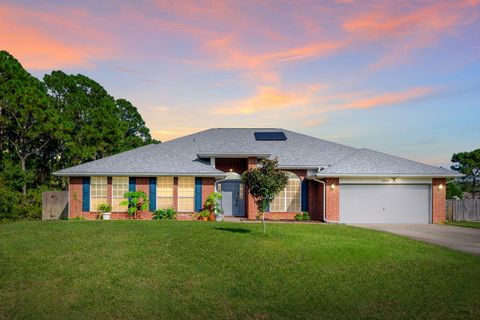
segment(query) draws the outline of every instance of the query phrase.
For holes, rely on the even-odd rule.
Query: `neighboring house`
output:
[[[130,190],[140,190],[145,192],[149,199],[149,210],[141,213],[140,218],[150,219],[152,210],[163,208],[174,208],[182,219],[189,219],[194,212],[200,211],[207,196],[215,190],[223,194],[222,204],[225,215],[256,219],[257,211],[254,201],[240,180],[242,172],[257,166],[258,159],[278,157],[280,168],[288,172],[289,178],[287,186],[273,201],[266,216],[271,219],[293,219],[298,212],[308,211],[312,218],[332,222],[359,223],[439,223],[445,221],[446,178],[460,176],[452,171],[366,149],[358,149],[281,129],[238,129],[221,128],[207,130],[173,140],[165,143],[149,145],[101,159],[55,172],[57,176],[69,177],[69,217],[82,216],[94,219],[97,206],[101,203],[111,204],[113,208],[112,219],[127,219],[126,209],[121,203],[126,192]]]

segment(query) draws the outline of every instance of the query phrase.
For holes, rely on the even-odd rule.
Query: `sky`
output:
[[[13,54],[29,72],[39,78],[54,70],[87,75],[102,85],[116,98],[126,98],[137,107],[155,138],[165,141],[212,127],[268,127],[283,128],[359,148],[364,147],[438,166],[449,167],[452,153],[480,149],[480,0],[370,1],[340,0],[336,1],[282,0],[235,1],[88,1],[18,1],[0,0],[0,48]]]

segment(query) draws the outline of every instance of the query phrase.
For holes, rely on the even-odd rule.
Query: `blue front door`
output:
[[[219,183],[219,188],[221,192],[222,196],[222,204],[223,214],[226,216],[245,216],[245,201],[244,188],[242,183],[238,180],[227,180]]]

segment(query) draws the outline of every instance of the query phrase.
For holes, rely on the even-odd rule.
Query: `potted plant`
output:
[[[220,201],[222,197],[221,193],[216,192],[212,192],[206,199],[204,204],[204,208],[210,212],[209,220],[213,222],[216,218],[217,221],[222,221],[223,219],[222,210],[221,206]]]
[[[211,212],[209,210],[205,209],[203,210],[199,213],[199,216],[202,221],[208,221],[208,217],[210,216]]]
[[[111,206],[107,204],[99,204],[97,208],[99,212],[98,216],[97,217],[98,219],[109,220],[111,219]]]

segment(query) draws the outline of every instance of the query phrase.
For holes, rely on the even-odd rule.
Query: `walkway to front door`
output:
[[[223,214],[226,216],[234,216],[245,217],[245,197],[244,186],[240,180],[227,180],[220,182],[217,186],[222,195],[222,204]]]

